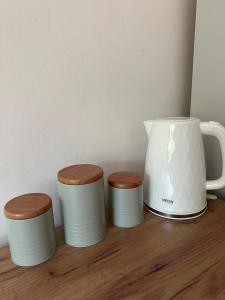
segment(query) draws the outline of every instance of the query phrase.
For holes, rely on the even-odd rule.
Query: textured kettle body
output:
[[[206,196],[206,173],[205,160],[201,128],[199,120],[194,118],[169,118],[150,121],[146,121],[145,125],[149,138],[145,168],[144,197],[145,204],[152,212],[165,217],[179,219],[193,218],[202,214],[205,210],[207,205]],[[225,129],[224,131],[224,150],[225,148]],[[225,184],[225,180],[221,183]]]

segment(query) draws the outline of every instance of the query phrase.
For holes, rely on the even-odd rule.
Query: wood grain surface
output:
[[[50,197],[48,195],[40,193],[32,193],[28,194],[24,194],[14,198],[8,202],[6,204],[4,208],[4,213],[8,218],[13,219],[20,220],[32,218],[39,216],[47,211],[52,206],[52,202]]]
[[[143,183],[143,177],[138,174],[133,172],[121,171],[123,172],[118,172],[111,174],[108,178],[108,183],[113,187],[123,189],[128,189],[135,188],[139,186]]]
[[[48,262],[32,268],[16,267],[9,258],[9,251],[7,247],[0,250],[0,300],[17,299],[21,300],[38,299],[45,299],[107,300],[128,299],[137,300],[141,299],[150,300],[164,299],[199,300],[215,299],[220,300],[225,299],[225,201],[209,201],[208,211],[202,216],[197,219],[186,221],[176,221],[168,220],[146,213],[144,223],[135,228],[129,229],[116,228],[108,225],[107,238],[97,245],[86,248],[74,248],[64,245],[61,240],[56,255]]]
[[[58,181],[64,184],[71,185],[80,185],[87,184],[95,182],[103,177],[103,171],[101,167],[95,165],[87,164],[82,164],[78,165],[74,165],[67,167],[63,169],[58,172]]]

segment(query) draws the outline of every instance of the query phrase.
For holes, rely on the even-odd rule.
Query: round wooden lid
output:
[[[132,172],[122,171],[124,172],[118,172],[111,174],[108,178],[108,184],[115,188],[125,189],[129,189],[138,187],[139,186],[143,183],[143,179],[139,174]]]
[[[89,184],[97,181],[103,177],[103,169],[96,165],[86,164],[81,164],[79,165],[74,165],[67,167],[63,169],[58,172],[58,181],[64,184],[69,185],[80,185]]]
[[[20,220],[28,219],[36,217],[41,215],[47,211],[48,211],[52,204],[51,198],[48,195],[40,193],[30,193],[32,194],[27,194],[19,196],[7,202],[4,208],[4,212],[5,216],[11,219]]]

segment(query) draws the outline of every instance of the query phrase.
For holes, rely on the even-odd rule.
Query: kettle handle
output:
[[[202,134],[206,135],[210,135],[216,137],[218,140],[220,145],[222,157],[222,173],[221,177],[215,180],[210,180],[206,181],[206,189],[209,190],[219,189],[224,187],[225,185],[225,127],[220,124],[220,123],[212,121],[208,121],[210,122],[202,122],[200,123],[200,127]]]

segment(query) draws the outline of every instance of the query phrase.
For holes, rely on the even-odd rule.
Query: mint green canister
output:
[[[32,193],[19,196],[11,200],[5,205],[4,210],[8,238],[12,261],[17,265],[22,266],[32,266],[37,265],[46,261],[53,256],[56,250],[56,245],[55,232],[51,199],[48,195],[40,193]]]
[[[103,171],[99,166],[88,164],[81,164],[67,167],[58,172],[58,187],[62,210],[65,243],[71,246],[78,247],[85,247],[93,245],[101,241],[105,236],[105,211],[104,198],[103,175]]]
[[[128,172],[124,171],[122,172],[117,172],[112,174],[108,177],[109,193],[109,214],[111,223],[116,226],[125,228],[134,227],[142,223],[143,219],[143,181],[142,177],[138,174],[133,172]]]

